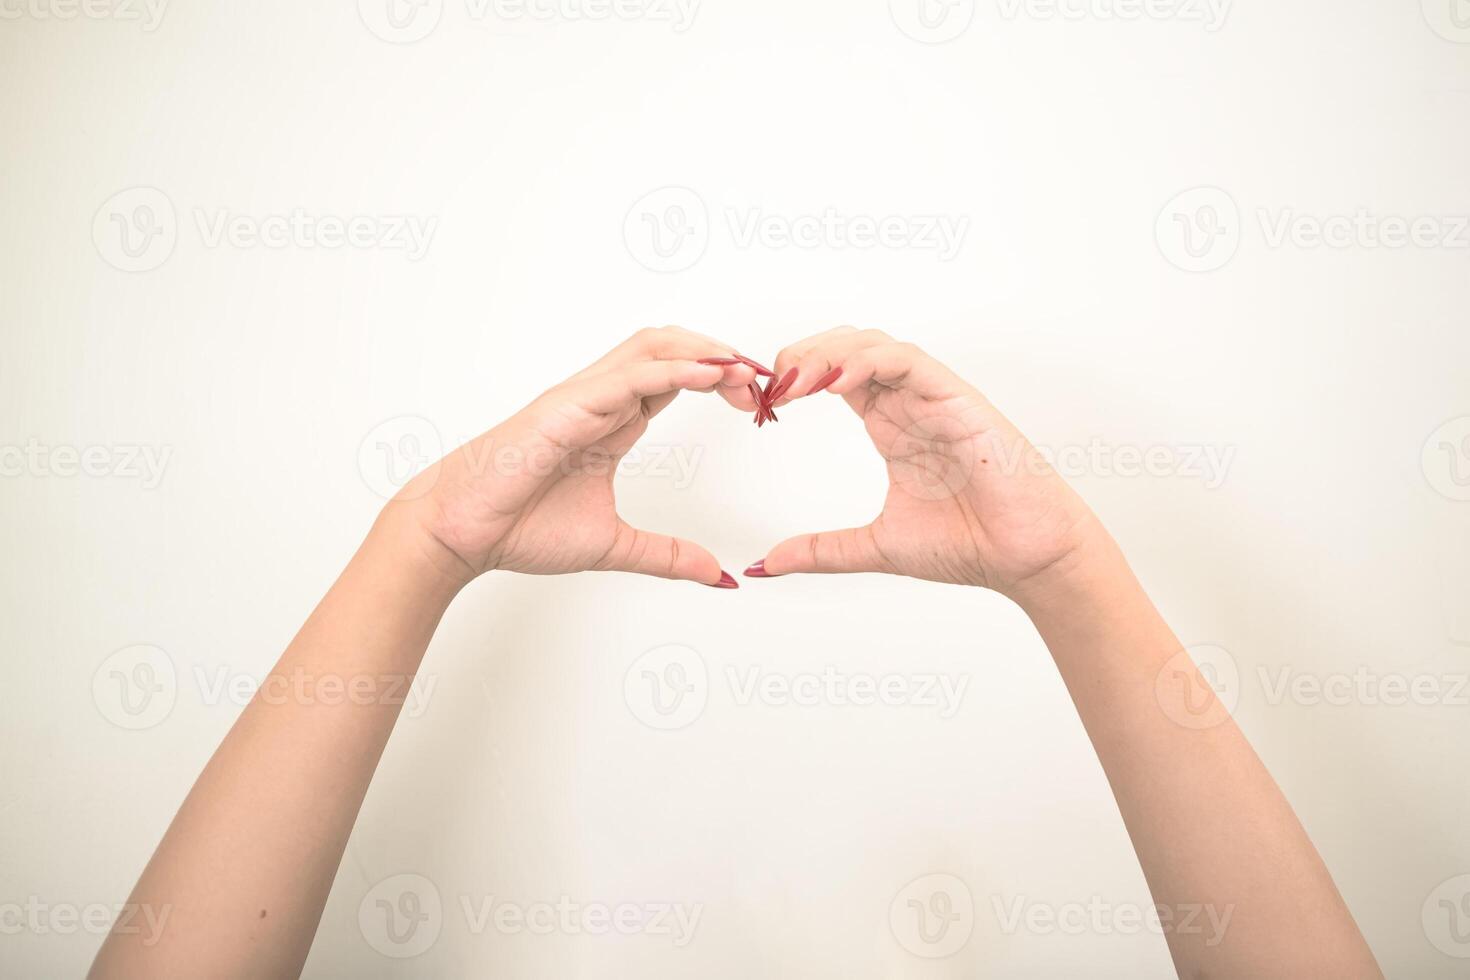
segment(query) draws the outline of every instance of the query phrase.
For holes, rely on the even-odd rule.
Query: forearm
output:
[[[1101,533],[1085,554],[1021,601],[1052,653],[1109,779],[1156,904],[1162,907],[1170,950],[1180,976],[1381,978],[1381,973],[1318,854],[1276,784],[1143,591],[1114,542]]]
[[[296,637],[222,743],[186,799],[129,900],[168,916],[156,944],[146,946],[138,935],[109,935],[91,971],[95,977],[295,976],[302,967],[360,804],[431,636],[460,584],[410,526],[390,511],[380,521]]]

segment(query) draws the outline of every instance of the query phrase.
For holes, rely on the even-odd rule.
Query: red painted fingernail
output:
[[[768,405],[766,410],[766,414],[769,421],[775,422],[779,422],[779,418],[775,414],[773,409]]]
[[[769,400],[773,402],[782,397],[793,385],[798,375],[798,368],[793,367],[783,376],[779,382],[775,384],[774,388],[770,395]]]
[[[731,355],[751,367],[761,376],[774,376],[774,372],[755,361],[738,353]]]
[[[735,578],[727,572],[722,571],[720,582],[709,587],[721,589],[738,589],[739,585]]]
[[[765,571],[765,560],[760,560],[751,565],[745,570],[743,574],[748,577],[755,578],[765,578],[780,577]]]
[[[814,394],[825,390],[839,379],[842,374],[842,368],[838,367],[831,370],[818,381],[807,394]]]
[[[734,358],[706,358],[698,360],[698,364],[712,366],[733,366],[744,362]]]

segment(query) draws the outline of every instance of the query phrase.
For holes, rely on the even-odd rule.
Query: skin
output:
[[[130,903],[169,913],[160,938],[116,929],[105,941],[91,971],[93,977],[250,977],[299,974],[354,821],[402,703],[402,683],[413,676],[447,604],[476,576],[497,569],[542,575],[614,569],[716,586],[723,574],[712,554],[695,544],[631,528],[616,515],[612,484],[615,465],[681,390],[717,392],[738,410],[754,411],[750,366],[698,364],[730,354],[731,347],[680,329],[643,331],[513,417],[421,474],[388,507],[215,754],[179,811],[131,896]],[[878,572],[995,589],[1018,603],[1035,623],[1057,663],[1110,781],[1156,903],[1179,912],[1202,905],[1230,918],[1222,941],[1209,928],[1165,932],[1181,977],[1382,977],[1316,851],[1277,787],[1144,593],[1119,550],[1082,501],[983,396],[920,350],[876,332],[841,328],[789,347],[777,357],[776,374],[798,373],[778,406],[802,398],[836,367],[843,373],[830,387],[862,420],[888,467],[891,485],[880,514],[868,527],[800,536],[777,545],[749,574]],[[273,678],[298,681],[371,678],[353,702],[308,695],[266,698]]]

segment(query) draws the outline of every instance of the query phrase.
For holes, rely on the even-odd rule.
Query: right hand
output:
[[[778,403],[800,398],[840,369],[840,376],[825,389],[842,397],[860,419],[887,467],[890,485],[880,514],[865,527],[801,535],[778,544],[746,573],[756,578],[796,573],[882,572],[950,583],[984,586],[1016,598],[1064,569],[1101,530],[1088,507],[1010,422],[974,388],[914,345],[896,342],[882,331],[840,327],[785,348],[778,356],[774,372],[783,378],[795,367],[798,376]]]

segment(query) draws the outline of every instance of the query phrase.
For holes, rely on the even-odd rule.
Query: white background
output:
[[[1074,19],[998,0],[934,7],[930,34],[907,1],[705,0],[691,22],[523,16],[448,0],[396,36],[375,2],[169,5],[157,22],[68,14],[65,0],[6,0],[0,26],[0,456],[1,652],[0,973],[77,976],[102,940],[54,911],[120,903],[240,704],[213,683],[264,675],[381,507],[386,445],[411,456],[479,433],[641,326],[680,322],[769,361],[783,345],[842,322],[877,327],[921,345],[977,384],[1041,446],[1174,449],[1179,466],[1147,476],[1089,462],[1076,477],[1184,641],[1228,650],[1240,722],[1302,817],[1389,976],[1457,977],[1470,956],[1466,767],[1470,560],[1469,231],[1444,244],[1470,206],[1470,30],[1456,30],[1449,1],[1237,3],[1213,26],[1166,2],[1133,20],[1073,2]],[[428,710],[400,722],[363,809],[306,969],[308,977],[1169,976],[1164,941],[1116,916],[1078,929],[1004,928],[1011,907],[1145,907],[1150,899],[1107,787],[1048,655],[1019,611],[993,594],[877,577],[748,582],[736,593],[613,575],[536,579],[492,574],[458,599],[427,655]],[[646,442],[698,460],[690,481],[651,467],[620,482],[621,510],[632,522],[702,540],[735,572],[788,534],[867,521],[881,497],[882,469],[838,399],[797,404],[760,432],[717,400],[687,395],[654,423]],[[727,670],[797,676],[831,666],[848,674],[969,677],[958,714],[923,706],[738,704]],[[474,930],[463,912],[499,902],[702,906],[695,940]],[[829,241],[811,249],[738,239],[751,212],[785,223],[829,211],[849,219],[943,215],[969,222],[958,255]],[[219,214],[257,221],[297,209],[315,218],[434,219],[426,254],[294,240],[275,248],[205,234]],[[693,649],[708,673],[703,713],[677,732],[648,727],[623,687],[640,655],[671,643]],[[1441,218],[1444,234],[1427,248],[1271,242],[1283,213],[1315,223],[1362,210],[1379,218]],[[959,952],[935,960],[889,919],[911,881],[931,874],[972,899]],[[413,959],[372,927],[373,898],[402,876],[439,896],[438,935]],[[706,250],[656,272],[640,200],[672,185]],[[1344,697],[1270,696],[1281,677],[1326,681],[1361,672]],[[120,700],[141,656],[161,689],[141,717]],[[1383,677],[1426,683],[1439,695],[1404,705],[1375,695]],[[1188,446],[1230,454],[1223,482],[1189,471]],[[116,219],[160,231],[130,260]],[[168,455],[160,482],[140,472],[130,447]],[[91,476],[66,461],[93,448]]]

